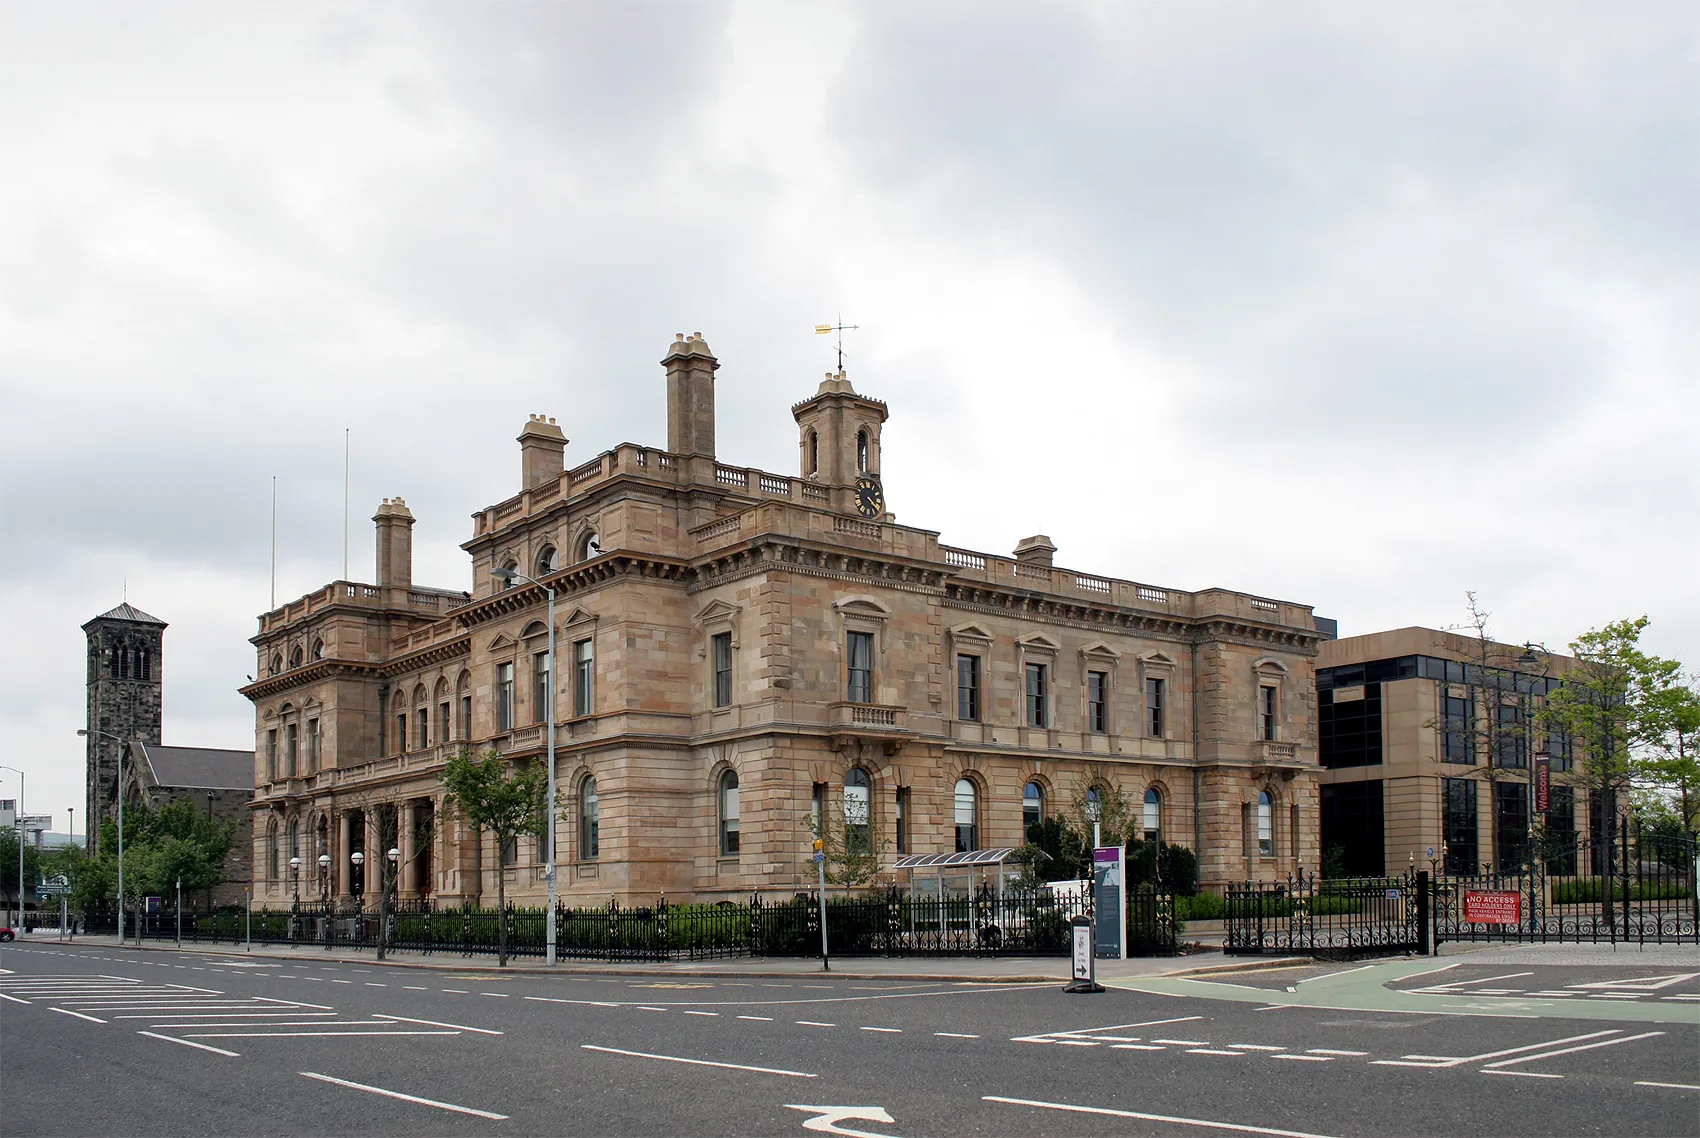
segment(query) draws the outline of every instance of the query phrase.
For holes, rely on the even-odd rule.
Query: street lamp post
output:
[[[299,880],[302,861],[300,855],[292,855],[288,862],[290,871],[293,892],[290,927],[290,933],[292,944],[299,940],[299,911],[300,905]]]
[[[122,783],[122,765],[126,744],[121,738],[113,734],[96,729],[91,733],[111,740],[118,744],[116,789],[117,807],[117,855],[118,939],[122,945],[125,931],[124,864],[123,824],[124,820],[124,793]],[[80,728],[76,734],[86,738],[92,731]],[[86,827],[91,819],[85,819]]]
[[[319,875],[321,903],[320,919],[323,923],[323,927],[326,951],[330,950],[332,924],[328,899],[329,893],[328,870],[332,860],[328,853],[321,853],[316,859]]]
[[[539,585],[545,589],[547,598],[549,679],[546,697],[547,747],[547,823],[546,845],[548,854],[545,869],[547,889],[546,938],[546,965],[555,965],[557,956],[557,819],[556,730],[555,693],[558,683],[555,609],[556,593],[554,589],[512,569],[499,568],[493,571],[497,577],[510,582],[523,582]]]
[[[19,776],[19,788],[15,812],[15,821],[18,833],[18,876],[17,880],[18,898],[18,916],[16,928],[20,935],[24,928],[23,904],[24,900],[24,842],[25,836],[23,806],[24,796],[24,772],[15,767],[0,765],[0,770],[11,771]]]

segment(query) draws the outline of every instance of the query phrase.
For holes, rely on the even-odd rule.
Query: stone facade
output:
[[[168,624],[125,603],[83,624],[87,644],[86,705],[86,799],[84,816],[90,854],[99,854],[100,820],[116,814],[120,748],[133,742],[156,743],[162,742],[163,634]]]
[[[714,355],[699,335],[677,338],[665,357],[669,450],[624,444],[569,468],[560,426],[535,415],[521,432],[521,492],[473,515],[470,592],[413,585],[410,511],[400,498],[377,510],[378,581],[333,583],[259,618],[257,681],[242,690],[256,704],[255,840],[275,828],[304,867],[303,895],[371,893],[349,855],[397,842],[402,896],[492,900],[498,871],[521,904],[542,898],[547,857],[528,839],[503,855],[449,817],[438,778],[443,761],[464,746],[529,761],[545,754],[546,691],[554,692],[561,811],[558,886],[569,904],[788,894],[813,882],[811,814],[865,796],[874,842],[889,854],[1021,845],[1028,784],[1056,814],[1083,790],[1090,770],[1139,801],[1155,789],[1163,838],[1196,849],[1206,881],[1278,876],[1317,865],[1315,619],[1307,606],[1217,589],[1189,593],[1058,568],[1047,538],[1027,538],[1010,558],[946,547],[936,532],[896,523],[879,480],[885,404],[860,394],[841,372],[791,409],[799,434],[799,473],[787,476],[723,464],[714,453]],[[558,668],[548,668],[546,586],[554,589]],[[281,902],[295,886],[278,879],[256,885],[261,898]]]

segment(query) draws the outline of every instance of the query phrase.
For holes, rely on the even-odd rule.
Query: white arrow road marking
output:
[[[838,1126],[839,1122],[854,1119],[891,1124],[895,1121],[884,1109],[876,1106],[837,1106],[786,1104],[787,1108],[810,1113],[816,1116],[804,1121],[803,1125],[805,1129],[823,1133],[853,1136],[857,1138],[891,1138],[891,1135]]]

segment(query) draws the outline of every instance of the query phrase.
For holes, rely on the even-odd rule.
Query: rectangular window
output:
[[[811,829],[813,837],[818,838],[822,836],[822,826],[825,815],[826,783],[814,783],[812,787],[811,808]]]
[[[871,703],[873,691],[872,676],[873,644],[873,633],[852,631],[847,635],[847,700],[854,703]]]
[[[1276,741],[1277,735],[1276,702],[1277,688],[1265,685],[1259,687],[1258,715],[1259,719],[1258,726],[1259,738],[1264,741]]]
[[[1547,870],[1549,874],[1574,876],[1577,872],[1577,860],[1574,787],[1554,785],[1550,787],[1546,822],[1554,856],[1547,860]]]
[[[472,697],[468,694],[460,697],[460,714],[461,740],[470,740],[472,736]]]
[[[419,707],[415,713],[415,731],[412,749],[419,750],[429,746],[429,707]]]
[[[1320,827],[1323,861],[1332,871],[1348,876],[1381,876],[1386,870],[1385,845],[1384,784],[1378,779],[1322,785],[1319,789]]]
[[[1529,786],[1522,782],[1498,781],[1493,784],[1493,801],[1495,814],[1496,866],[1499,873],[1517,872],[1527,856],[1529,821]]]
[[[320,722],[318,718],[307,720],[307,773],[312,773],[318,770],[321,759],[321,743]]]
[[[1108,672],[1093,671],[1088,673],[1087,695],[1088,727],[1090,732],[1102,734],[1108,732]]]
[[[732,702],[732,637],[730,632],[714,634],[711,641],[713,669],[713,706],[717,708],[729,707]]]
[[[897,853],[911,853],[909,836],[910,788],[900,787],[896,789],[895,802],[895,824]]]
[[[1318,693],[1319,727],[1319,759],[1325,769],[1334,769],[1380,765],[1383,761],[1382,710],[1382,683],[1376,682],[1344,690],[1338,689]]]
[[[285,729],[285,771],[287,776],[294,777],[297,773],[299,730],[298,725],[290,722]]]
[[[438,709],[438,729],[439,743],[448,743],[452,738],[451,715],[451,704],[447,701],[442,701]]]
[[[534,678],[535,722],[547,724],[550,710],[550,691],[552,667],[548,652],[535,653],[533,662]]]
[[[1547,727],[1547,753],[1551,756],[1551,769],[1555,772],[1566,772],[1572,768],[1572,746],[1570,737],[1563,727],[1557,724],[1552,724]]]
[[[510,731],[514,728],[514,666],[511,662],[498,664],[496,668],[496,731],[501,734]]]
[[[738,855],[740,848],[740,812],[739,789],[736,777],[722,778],[721,791],[721,854],[727,856]]]
[[[1442,780],[1443,835],[1446,872],[1451,875],[1476,875],[1481,869],[1478,860],[1478,836],[1477,783],[1471,779],[1447,778]]]
[[[1525,730],[1522,708],[1516,705],[1502,705],[1497,708],[1497,724],[1495,744],[1496,765],[1503,768],[1523,769],[1528,767],[1527,752],[1528,737]]]
[[[1442,762],[1457,764],[1474,764],[1474,757],[1471,746],[1470,727],[1471,719],[1469,701],[1464,698],[1447,695],[1443,697],[1444,707],[1442,746]]]
[[[148,648],[137,648],[136,657],[136,678],[143,681],[151,680],[151,659]]]
[[[406,712],[396,714],[395,720],[396,731],[395,744],[395,754],[405,754],[407,748],[407,742],[408,722]]]
[[[592,715],[594,706],[594,666],[593,641],[587,638],[575,642],[573,647],[575,672],[574,697],[574,713],[577,718]]]
[[[1164,716],[1165,680],[1157,678],[1147,678],[1146,684],[1147,725],[1149,737],[1160,738],[1164,737]]]
[[[505,868],[515,866],[518,861],[518,838],[510,836],[501,842],[500,849],[500,865]]]
[[[957,715],[959,720],[973,722],[981,719],[980,683],[981,658],[975,655],[958,654],[956,660],[958,708]]]
[[[1048,678],[1047,665],[1028,662],[1025,667],[1025,695],[1027,719],[1028,726],[1042,728],[1047,726],[1047,693]]]
[[[278,779],[278,732],[274,729],[267,731],[266,760],[267,781]]]

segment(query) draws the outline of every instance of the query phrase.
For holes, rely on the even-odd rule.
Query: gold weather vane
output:
[[[843,330],[857,330],[860,326],[852,325],[843,325],[841,315],[837,324],[819,324],[814,327],[816,335],[823,334],[837,333],[836,347],[837,357],[837,370],[841,375],[844,371],[843,360],[842,335]]]

